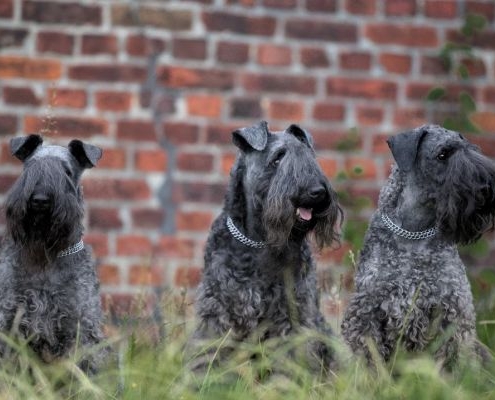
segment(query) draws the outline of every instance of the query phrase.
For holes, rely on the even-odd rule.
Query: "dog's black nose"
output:
[[[33,209],[43,211],[41,210],[46,210],[50,208],[51,204],[51,200],[50,199],[47,195],[43,194],[35,194],[31,196],[30,201],[30,205]]]
[[[328,195],[328,193],[327,188],[323,185],[317,185],[309,189],[309,196],[313,202],[317,203],[322,201],[325,200]]]

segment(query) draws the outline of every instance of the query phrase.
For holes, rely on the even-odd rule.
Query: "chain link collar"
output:
[[[234,224],[230,216],[227,216],[226,223],[226,225],[229,231],[235,239],[236,239],[243,244],[249,247],[256,248],[260,249],[265,247],[266,246],[265,242],[260,242],[252,240],[248,238],[242,233],[238,230],[238,229]]]
[[[80,251],[84,248],[84,244],[82,239],[77,243],[58,253],[57,258],[61,258],[66,256],[74,254]]]
[[[416,232],[412,232],[404,229],[395,224],[386,214],[382,213],[381,218],[386,227],[393,233],[401,237],[411,240],[420,240],[430,238],[437,234],[437,228],[435,227],[422,231]]]

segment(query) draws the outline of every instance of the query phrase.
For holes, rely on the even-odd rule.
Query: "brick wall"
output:
[[[138,294],[151,287],[195,287],[201,274],[203,247],[210,223],[220,209],[228,173],[236,153],[230,135],[232,130],[266,118],[272,130],[283,128],[294,121],[313,133],[321,166],[339,189],[355,195],[364,194],[376,199],[379,187],[387,176],[391,160],[384,139],[387,135],[458,112],[456,99],[462,90],[472,95],[478,107],[472,118],[488,134],[472,136],[490,156],[495,156],[495,33],[493,0],[294,0],[94,1],[0,0],[0,202],[18,173],[21,165],[9,155],[8,140],[14,135],[40,131],[51,142],[67,143],[71,138],[79,138],[103,147],[105,154],[98,167],[85,174],[87,242],[93,245],[105,294]],[[488,29],[469,40],[473,48],[472,58],[461,59],[471,75],[466,81],[443,67],[438,55],[447,40],[461,40],[459,31],[468,12],[482,13],[489,21]],[[339,265],[349,246],[344,243],[341,249],[319,255],[322,272]],[[449,97],[434,106],[426,104],[424,96],[436,85],[446,86]],[[370,208],[360,212],[362,218],[369,216]],[[349,220],[357,218],[350,210]]]

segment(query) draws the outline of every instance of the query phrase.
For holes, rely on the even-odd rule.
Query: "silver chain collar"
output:
[[[229,231],[235,239],[236,239],[243,244],[249,247],[256,248],[261,249],[259,248],[263,248],[267,245],[263,242],[260,242],[252,240],[248,238],[242,233],[238,230],[238,229],[234,224],[230,216],[227,216],[226,223],[226,225]]]
[[[82,239],[77,243],[58,253],[57,258],[61,258],[66,256],[74,254],[80,251],[84,248],[84,244]]]
[[[386,227],[393,233],[401,237],[412,240],[420,240],[430,238],[437,234],[437,228],[435,227],[422,231],[416,232],[412,232],[404,229],[395,224],[386,214],[382,213],[381,218]]]

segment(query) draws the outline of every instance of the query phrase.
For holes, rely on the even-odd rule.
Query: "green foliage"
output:
[[[336,143],[336,150],[344,152],[347,152],[355,150],[359,147],[360,143],[360,138],[358,130],[355,128],[351,129],[350,129],[348,133],[341,139]]]

